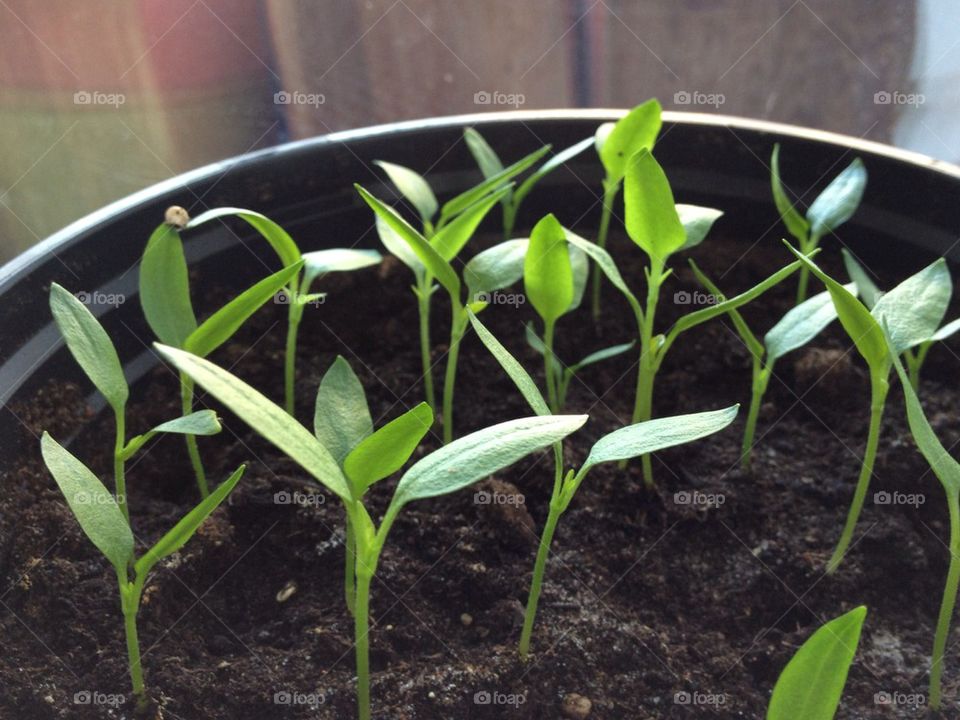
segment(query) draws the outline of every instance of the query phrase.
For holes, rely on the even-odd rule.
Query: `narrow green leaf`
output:
[[[380,215],[375,215],[376,225],[379,238],[387,251],[402,262],[413,271],[418,278],[425,270],[424,266],[417,255],[410,246]]]
[[[635,107],[625,116],[616,122],[610,130],[598,131],[597,143],[599,155],[609,181],[618,182],[623,179],[627,172],[627,164],[633,156],[642,149],[652,150],[662,124],[661,114],[662,110],[660,103],[655,98]]]
[[[930,339],[934,341],[941,341],[946,339],[956,333],[960,328],[960,318],[958,318],[941,327]]]
[[[218,418],[214,410],[204,409],[167,421],[156,426],[149,432],[154,433],[163,433],[186,434],[204,436],[214,435],[221,431],[221,426]]]
[[[885,325],[899,353],[932,338],[943,321],[952,293],[952,280],[945,260],[941,258],[922,270],[906,279],[879,299],[870,313]]]
[[[259,281],[223,306],[195,329],[185,340],[181,347],[204,358],[232,337],[243,324],[260,308],[296,277],[303,265],[303,260],[298,262]]]
[[[548,174],[594,145],[594,137],[589,137],[567,148],[551,157],[532,174],[520,184],[514,194],[514,204],[518,206],[540,180]]]
[[[57,283],[52,283],[49,301],[54,319],[69,350],[84,372],[116,412],[122,413],[129,394],[128,387],[116,349],[102,326],[79,299]]]
[[[473,128],[464,128],[464,138],[468,148],[485,178],[493,177],[504,170],[502,162],[497,154],[477,130]]]
[[[391,504],[404,504],[412,500],[434,497],[454,492],[496,472],[535,451],[559,441],[582,426],[589,416],[549,416],[524,418],[501,423],[475,432],[451,442],[417,462],[402,476]]]
[[[402,196],[410,202],[419,214],[424,225],[429,224],[439,208],[438,202],[432,190],[424,177],[410,168],[396,164],[378,160],[373,162],[383,169]]]
[[[607,251],[598,245],[567,230],[566,235],[568,243],[580,249],[595,262],[612,285],[616,288],[635,306],[637,302],[636,298],[623,279],[614,261]]]
[[[739,404],[722,410],[697,413],[655,419],[623,427],[602,437],[593,445],[581,470],[606,462],[625,460],[696,440],[718,432],[732,423],[738,412]]]
[[[567,248],[572,273],[573,287],[573,297],[566,311],[570,312],[578,308],[581,304],[589,277],[589,261],[587,255],[578,247],[565,243]]]
[[[529,240],[524,238],[505,241],[475,255],[464,267],[464,279],[467,285],[470,300],[474,300],[480,295],[511,286],[522,278]]]
[[[139,276],[139,296],[144,315],[152,331],[161,342],[181,347],[187,338],[198,326],[191,299],[189,285],[189,273],[180,236],[171,225],[164,223],[155,230],[149,239],[140,263]]]
[[[728,312],[738,334],[753,358],[762,358],[765,351],[763,344],[759,341],[742,316],[736,308],[731,308]],[[716,297],[720,298],[725,297],[721,290],[700,269],[693,260],[689,258],[688,262],[694,274],[702,286]]]
[[[833,720],[843,692],[849,669],[856,651],[867,609],[861,606],[827,623],[816,631],[797,651],[782,672],[774,688],[767,714],[767,720]]]
[[[304,281],[301,289],[309,289],[314,281],[320,276],[332,272],[348,272],[377,265],[383,260],[380,253],[374,250],[349,248],[334,248],[330,249],[304,253],[305,271]]]
[[[363,440],[352,449],[344,461],[344,470],[347,477],[353,485],[355,496],[360,497],[372,484],[397,472],[409,459],[433,424],[433,411],[427,403],[421,403],[377,430]]]
[[[203,522],[223,501],[235,487],[245,472],[246,466],[241,465],[222,483],[209,495],[186,515],[169,531],[163,536],[142,556],[137,560],[134,567],[139,578],[145,575],[162,559],[176,552],[192,537]]]
[[[217,219],[223,219],[227,217],[236,217],[243,220],[252,227],[271,245],[284,267],[292,265],[301,260],[301,252],[291,236],[278,224],[261,213],[245,209],[229,207],[222,207],[205,212],[190,221],[187,225],[186,229],[192,229]]]
[[[540,355],[545,355],[546,351],[546,346],[543,340],[536,332],[531,321],[525,325],[525,338],[529,346]]]
[[[779,165],[780,144],[776,143],[771,156],[771,186],[775,203],[781,218],[790,233],[800,242],[805,242],[809,233],[810,226],[807,220],[797,210],[795,206],[790,200],[782,183]]]
[[[861,160],[857,158],[842,172],[837,176],[813,202],[807,212],[811,236],[820,237],[835,230],[852,216],[861,202],[867,180],[867,171]]]
[[[86,535],[122,576],[126,578],[126,567],[133,558],[134,540],[129,526],[113,496],[93,473],[80,461],[44,431],[41,440],[41,450],[44,461],[57,483],[69,506]]]
[[[764,344],[771,363],[786,354],[807,344],[834,320],[838,317],[830,291],[824,291],[794,307],[784,315],[764,337]],[[856,283],[850,283],[842,287],[855,296],[858,290]]]
[[[567,312],[574,298],[573,273],[564,229],[552,214],[547,214],[532,230],[524,264],[524,281],[527,298],[545,322],[553,322]]]
[[[857,285],[857,293],[868,309],[872,310],[883,293],[872,280],[866,270],[861,266],[850,252],[845,248],[841,249],[845,267],[850,278]]]
[[[574,365],[569,368],[574,373],[593,364],[614,358],[631,350],[635,347],[636,341],[615,345],[590,353]]]
[[[373,432],[373,424],[363,386],[347,360],[339,354],[322,378],[315,401],[314,431],[317,438],[335,460],[342,465],[349,452]]]
[[[450,262],[456,257],[473,236],[479,225],[490,210],[508,194],[510,188],[503,188],[482,199],[462,212],[457,217],[437,231],[429,242],[444,259]]]
[[[652,258],[665,261],[668,256],[682,247],[687,239],[686,232],[677,212],[672,191],[665,174],[648,149],[642,149],[629,159],[624,182],[625,223],[628,234],[632,240]]]
[[[700,245],[716,221],[723,215],[722,211],[713,208],[684,204],[676,204],[676,210],[680,221],[684,228],[686,240],[679,250],[688,250]]]
[[[351,500],[350,489],[337,463],[323,445],[305,428],[280,407],[249,385],[211,362],[181,350],[155,343],[158,353],[179,370],[190,376],[194,381],[226,406],[267,440],[280,449],[332,492],[345,501]]]

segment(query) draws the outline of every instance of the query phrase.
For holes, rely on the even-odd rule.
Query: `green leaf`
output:
[[[115,348],[103,327],[81,301],[57,283],[52,283],[49,301],[54,319],[69,350],[77,362],[117,414],[122,414],[129,392],[121,364]]]
[[[838,317],[830,291],[823,291],[789,310],[764,337],[764,342],[770,363],[786,354],[807,344],[834,320]],[[851,283],[843,286],[849,293],[856,295],[858,285]]]
[[[594,352],[589,354],[568,369],[571,372],[575,373],[585,367],[607,360],[625,353],[629,351],[635,347],[637,341],[630,342],[611,346]]]
[[[478,295],[511,286],[522,278],[529,240],[524,238],[505,241],[475,255],[464,267],[464,279],[467,285],[469,298],[474,301]]]
[[[215,412],[211,410],[201,410],[165,422],[140,435],[135,435],[128,440],[122,452],[122,456],[126,460],[133,456],[141,447],[158,433],[168,433],[201,436],[209,436],[219,433],[222,429],[218,418]]]
[[[579,248],[573,245],[567,244],[567,248],[572,272],[573,286],[573,297],[566,311],[570,312],[578,308],[581,304],[589,277],[589,261],[587,255]]]
[[[550,410],[547,403],[533,379],[522,366],[472,312],[468,312],[469,319],[480,340],[484,344],[511,379],[531,408],[537,415],[544,416],[550,415]]]
[[[866,270],[861,266],[850,252],[845,248],[841,249],[845,267],[850,278],[857,285],[857,293],[868,309],[872,310],[883,293],[872,280]]]
[[[425,226],[429,223],[436,213],[439,207],[438,202],[432,190],[424,177],[410,168],[396,164],[378,160],[373,162],[383,169],[402,196],[410,202],[419,214]]]
[[[715,222],[723,215],[722,211],[713,208],[684,204],[676,204],[676,210],[679,218],[684,228],[686,239],[680,250],[692,249],[702,243]]]
[[[347,481],[335,460],[321,443],[305,428],[280,407],[249,385],[211,362],[181,350],[155,343],[158,353],[176,368],[190,376],[194,381],[226,406],[267,440],[280,449],[332,492],[345,501],[352,500]]]
[[[57,483],[69,506],[87,537],[111,563],[122,577],[126,577],[126,568],[133,557],[134,539],[127,521],[113,496],[93,473],[79,460],[52,438],[48,433],[44,432],[41,439],[41,450],[44,461]]]
[[[800,242],[806,242],[810,228],[808,221],[798,212],[795,206],[790,200],[782,183],[779,165],[780,144],[776,143],[771,156],[771,183],[774,200],[781,218],[790,233]]]
[[[241,326],[261,307],[297,276],[303,265],[302,260],[259,281],[226,304],[197,327],[185,340],[181,347],[204,358],[234,335]]]
[[[858,645],[863,623],[867,612],[866,607],[861,606],[827,623],[816,631],[797,651],[782,672],[774,688],[767,714],[767,720],[833,720],[846,682],[848,672]]]
[[[624,186],[626,230],[631,239],[652,258],[664,262],[668,256],[682,247],[687,241],[686,231],[678,215],[671,189],[663,170],[648,150],[642,149],[628,160]]]
[[[381,241],[387,251],[406,265],[419,277],[425,270],[424,266],[417,255],[410,246],[380,215],[376,215],[376,228]]]
[[[234,488],[244,474],[246,466],[242,465],[234,471],[232,475],[186,515],[169,531],[163,536],[142,556],[137,560],[134,566],[138,577],[143,577],[162,559],[178,551],[194,534],[207,517],[218,507]]]
[[[352,450],[373,432],[373,424],[363,386],[347,360],[338,355],[322,378],[316,398],[314,420],[314,431],[317,438],[335,460],[341,465]]]
[[[552,214],[547,214],[532,230],[524,264],[524,283],[527,297],[540,316],[548,323],[553,322],[567,312],[574,298],[573,273],[564,229]]]
[[[625,460],[696,440],[715,433],[727,427],[735,418],[738,412],[739,404],[722,410],[659,418],[623,427],[602,437],[593,446],[580,471],[605,462]]]
[[[278,224],[261,213],[239,208],[227,207],[222,207],[205,212],[190,221],[187,225],[186,229],[192,229],[211,221],[228,217],[236,217],[243,220],[252,227],[271,245],[285,268],[296,263],[301,259],[301,252],[291,236]]]
[[[404,240],[431,274],[435,276],[440,283],[455,301],[459,303],[460,289],[460,280],[453,268],[430,244],[422,235],[394,211],[373,196],[360,185],[354,185],[361,196],[380,218]]]
[[[330,249],[303,253],[303,259],[305,263],[305,276],[301,290],[307,290],[319,276],[332,272],[348,272],[377,265],[383,260],[380,253],[374,250],[347,248],[334,248]]]
[[[595,262],[612,285],[624,295],[632,305],[636,305],[637,301],[635,296],[625,283],[614,261],[607,251],[598,245],[567,230],[566,236],[569,243],[582,251]]]
[[[454,259],[473,236],[481,222],[493,206],[500,202],[509,193],[509,188],[502,188],[479,201],[462,212],[456,218],[436,232],[429,242],[448,263]]]
[[[372,484],[397,472],[409,459],[433,424],[433,411],[427,403],[421,403],[374,432],[354,447],[346,457],[344,464],[345,474],[353,485],[355,496],[360,497]]]
[[[477,130],[473,128],[464,128],[464,138],[468,148],[485,178],[493,177],[504,170],[502,162],[497,154]]]
[[[941,258],[905,280],[881,297],[870,313],[886,327],[898,353],[902,352],[932,338],[943,321],[952,292],[952,281],[945,259]]]
[[[187,338],[198,326],[191,300],[189,285],[189,273],[180,236],[172,226],[164,223],[155,230],[149,239],[140,264],[139,275],[139,296],[144,315],[152,331],[161,342],[181,347]]]
[[[835,280],[827,275],[811,260],[788,244],[787,246],[812,273],[824,282],[833,300],[838,317],[848,335],[873,372],[881,372],[885,364],[889,368],[889,354],[882,329],[868,309],[851,293]]]
[[[642,149],[652,150],[662,124],[660,103],[655,98],[635,107],[625,116],[616,122],[609,130],[598,130],[597,140],[598,152],[609,182],[620,182],[627,172],[627,164],[633,156]]]
[[[960,328],[960,318],[958,318],[941,327],[930,339],[934,341],[942,341],[956,333]]]
[[[852,216],[861,202],[867,180],[867,172],[861,160],[857,157],[845,170],[839,174],[813,202],[807,212],[807,219],[810,224],[810,233],[812,237],[820,237],[835,230]]]
[[[761,359],[765,351],[764,347],[750,328],[738,310],[731,308],[728,312],[738,334],[753,357]],[[694,274],[702,286],[716,297],[720,298],[725,297],[721,290],[703,273],[693,260],[689,259],[689,264]]]
[[[588,137],[556,154],[550,158],[525,180],[520,185],[515,192],[513,198],[514,205],[518,206],[540,180],[548,174],[583,152],[594,144],[594,137]]]
[[[475,432],[447,444],[414,464],[401,478],[391,505],[448,494],[467,486],[508,466],[535,451],[559,441],[582,426],[589,416],[549,416],[529,417],[501,423]]]

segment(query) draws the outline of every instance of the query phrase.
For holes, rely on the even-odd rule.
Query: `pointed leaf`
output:
[[[857,286],[857,293],[867,308],[872,310],[883,293],[872,280],[866,270],[861,266],[850,252],[845,248],[841,249],[845,267],[850,278]]]
[[[788,311],[764,337],[764,343],[768,356],[768,361],[772,362],[786,354],[807,344],[838,316],[829,290],[825,291],[810,298]],[[858,288],[854,282],[843,286],[850,293],[856,296]]]
[[[615,345],[590,353],[574,365],[569,368],[571,372],[576,372],[585,367],[607,360],[625,353],[629,351],[635,347],[636,341]]]
[[[936,341],[941,341],[946,339],[956,333],[960,328],[960,318],[958,318],[944,325],[932,336],[931,340]]]
[[[338,463],[342,465],[349,452],[373,432],[373,424],[370,414],[364,388],[347,360],[338,355],[321,380],[315,403],[314,430],[316,437]]]
[[[567,312],[574,298],[573,273],[564,229],[552,214],[547,214],[532,230],[524,264],[524,283],[527,297],[535,309],[546,322],[551,323]]]
[[[703,241],[715,222],[723,215],[722,211],[713,208],[684,204],[676,204],[676,210],[679,218],[684,228],[686,239],[680,250],[686,250],[696,247]]]
[[[334,248],[330,249],[303,253],[303,259],[305,263],[305,275],[302,289],[309,289],[314,281],[320,276],[332,272],[348,272],[377,265],[383,260],[381,254],[375,250],[348,248]]]
[[[465,128],[464,133],[464,138],[468,148],[485,178],[490,178],[503,171],[504,167],[498,155],[477,130],[473,128]]]
[[[409,459],[433,424],[433,411],[427,403],[421,403],[374,432],[354,447],[346,457],[344,464],[345,474],[353,485],[355,496],[360,497],[372,484],[397,472]]]
[[[386,250],[406,265],[419,277],[425,270],[423,263],[409,245],[380,215],[376,215],[376,226],[379,237]]]
[[[807,218],[810,224],[810,234],[814,237],[820,237],[835,230],[852,216],[861,202],[867,180],[867,172],[861,160],[857,158],[827,186],[825,190],[814,200],[807,213]]]
[[[155,230],[149,239],[140,263],[139,276],[139,296],[144,315],[152,331],[161,342],[181,347],[187,338],[198,326],[190,295],[188,269],[180,235],[172,225],[164,223]]]
[[[221,431],[221,426],[218,417],[213,410],[206,409],[193,412],[187,415],[170,420],[154,427],[150,432],[155,433],[163,433],[186,434],[204,436],[214,435]]]
[[[762,358],[765,351],[764,347],[757,338],[737,309],[731,308],[728,312],[738,334],[753,358]],[[694,274],[702,286],[716,297],[721,298],[725,297],[718,287],[704,274],[693,260],[689,258],[688,262]]]
[[[596,141],[599,155],[605,169],[607,180],[616,183],[622,180],[626,174],[628,160],[642,149],[652,150],[662,124],[660,103],[653,98],[637,106],[608,129],[603,126],[597,132]]]
[[[598,245],[567,230],[566,236],[569,243],[582,251],[595,262],[612,285],[620,291],[633,306],[637,306],[637,301],[635,296],[630,290],[623,279],[614,261],[607,251]]]
[[[513,200],[515,205],[519,206],[522,201],[542,178],[557,168],[566,163],[592,146],[595,141],[593,137],[589,137],[563,150],[550,158],[518,187],[514,194]]]
[[[222,207],[205,212],[190,221],[186,227],[192,229],[214,220],[230,217],[236,217],[243,220],[252,227],[271,245],[285,268],[296,263],[301,259],[301,252],[291,236],[278,224],[261,213],[245,209],[229,207]]]
[[[522,278],[529,240],[524,238],[505,241],[479,253],[468,262],[464,269],[464,280],[467,285],[469,297],[473,301],[480,295],[511,286]]]
[[[779,165],[780,144],[776,143],[774,147],[771,158],[771,183],[774,200],[781,218],[790,233],[800,242],[805,242],[809,232],[809,223],[798,211],[795,206],[790,200],[782,183]]]
[[[429,242],[444,259],[450,262],[456,257],[473,236],[478,227],[489,211],[507,195],[509,188],[503,188],[498,191],[490,194],[465,210],[449,223],[436,232]]]
[[[872,315],[884,324],[898,353],[931,339],[943,321],[952,292],[952,283],[945,259],[941,258],[919,272],[908,278],[881,297],[871,311]]]
[[[686,241],[686,231],[679,218],[671,189],[665,174],[649,150],[643,149],[628,160],[624,188],[626,229],[631,239],[652,258],[665,261],[668,256],[682,247]]]
[[[428,224],[437,212],[439,205],[435,195],[424,177],[415,171],[402,165],[377,160],[373,162],[384,170],[401,195],[409,201],[418,213],[424,225]]]

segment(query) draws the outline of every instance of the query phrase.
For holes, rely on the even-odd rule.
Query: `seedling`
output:
[[[745,427],[741,451],[741,464],[744,469],[749,468],[759,410],[773,372],[775,362],[784,355],[807,344],[812,340],[837,317],[830,293],[825,291],[804,301],[787,312],[767,333],[761,342],[752,331],[738,310],[734,309],[728,313],[738,333],[752,358],[751,400]],[[718,297],[722,297],[721,291],[691,260],[690,264],[694,273],[705,289]],[[852,283],[844,286],[849,292],[856,294],[857,286]]]
[[[178,550],[235,486],[244,471],[243,465],[188,514],[139,559],[135,558],[134,539],[130,526],[125,477],[125,463],[158,433],[209,435],[219,432],[220,426],[215,414],[209,410],[199,411],[164,423],[141,435],[125,439],[125,409],[129,391],[116,350],[102,326],[81,302],[58,284],[53,284],[50,298],[51,310],[70,352],[113,410],[116,423],[116,441],[113,455],[115,494],[110,493],[92,471],[44,431],[40,442],[43,459],[86,535],[113,565],[117,574],[128,651],[129,671],[138,709],[143,711],[148,701],[144,684],[136,622],[142,592],[148,573],[158,561]]]
[[[564,471],[563,449],[561,440],[554,445],[555,474],[548,515],[540,541],[531,584],[519,648],[520,658],[527,659],[549,550],[557,525],[589,471],[598,464],[624,460],[693,441],[722,430],[735,419],[739,405],[722,410],[663,418],[624,427],[602,437],[593,445],[580,469]],[[549,416],[551,410],[532,378],[486,327],[472,313],[468,314],[478,336],[511,379],[534,412],[541,416]]]
[[[913,386],[900,360],[896,356],[896,346],[887,336],[895,369],[902,383],[909,427],[919,449],[942,485],[946,495],[950,527],[949,551],[950,559],[933,645],[928,698],[931,711],[935,712],[940,709],[942,701],[941,683],[945,651],[960,581],[960,464],[949,454],[935,434],[927,419]]]
[[[860,606],[825,624],[809,637],[797,651],[783,670],[775,685],[766,716],[767,720],[833,720],[840,702],[850,668],[857,649],[867,611],[866,606]]]
[[[545,146],[510,166],[488,176],[484,181],[449,200],[441,208],[426,178],[413,170],[397,164],[377,161],[402,196],[417,210],[421,223],[421,233],[448,261],[452,261],[470,240],[480,223],[492,207],[512,192],[512,178],[528,169],[550,150],[550,146]],[[426,400],[436,414],[437,409],[432,372],[430,322],[431,299],[436,288],[433,273],[410,248],[406,241],[378,213],[377,228],[381,241],[388,251],[411,269],[415,279],[413,291],[418,303],[421,363]]]
[[[524,418],[495,425],[460,438],[414,463],[402,476],[378,528],[363,502],[363,495],[371,484],[401,468],[413,451],[433,415],[428,406],[420,405],[414,420],[400,424],[395,432],[386,430],[401,421],[395,421],[362,440],[347,455],[341,468],[324,444],[289,415],[249,385],[206,360],[174,348],[159,345],[157,351],[297,463],[344,503],[354,537],[355,569],[354,616],[357,671],[358,718],[370,719],[369,640],[369,603],[370,585],[391,527],[407,502],[450,494],[496,472],[535,451],[559,441],[582,426],[587,416],[553,416]]]
[[[250,210],[228,207],[222,207],[205,212],[185,224],[184,229],[191,230],[212,221],[232,217],[240,218],[260,234],[270,245],[286,269],[303,261],[299,271],[291,276],[277,302],[288,305],[288,322],[284,361],[284,386],[285,408],[292,415],[295,411],[294,387],[295,383],[298,331],[306,306],[324,299],[325,294],[310,291],[314,282],[331,272],[347,272],[379,264],[383,258],[377,251],[348,248],[338,248],[302,253],[292,237],[278,224],[264,215]],[[183,267],[181,245],[180,256],[165,262],[165,272],[182,274],[177,286],[160,284],[156,295],[158,303],[165,301],[168,293],[175,292],[178,297],[177,307],[169,311],[179,316],[179,322],[189,327],[190,308],[186,276]],[[158,338],[166,344],[181,347],[176,335],[165,337],[154,328]]]
[[[898,355],[930,338],[942,321],[945,297],[949,297],[949,273],[945,261],[941,258],[909,278],[878,300],[871,311],[851,292],[824,272],[801,252],[787,245],[790,249],[827,287],[842,325],[868,366],[871,390],[871,407],[867,442],[855,493],[841,537],[827,565],[827,571],[832,573],[839,566],[851,541],[869,486],[877,451],[885,403],[889,388],[889,375],[893,359],[880,323],[885,323]]]
[[[779,162],[780,143],[774,145],[771,159],[771,184],[774,200],[784,225],[797,241],[801,252],[808,256],[818,247],[822,238],[826,235],[834,232],[855,213],[861,201],[867,181],[867,170],[858,157],[843,171],[833,179],[811,204],[805,216],[800,214],[795,205],[790,199],[782,183]],[[799,276],[797,296],[797,304],[806,299],[809,274],[807,268],[802,268]]]
[[[602,248],[606,247],[613,207],[625,177],[627,165],[631,157],[642,149],[652,150],[662,125],[662,107],[656,99],[651,99],[637,106],[617,122],[602,124],[595,133],[595,145],[604,170],[601,218],[597,236],[597,244]],[[592,312],[595,322],[600,316],[600,269],[595,267],[591,278],[592,292]]]
[[[934,343],[946,340],[960,330],[960,317],[939,327],[930,338],[925,340],[914,348],[907,349],[903,354],[911,384],[914,390],[919,390],[920,371],[930,349]],[[845,266],[850,277],[860,290],[860,295],[865,305],[871,310],[884,294],[873,282],[867,272],[846,249],[842,249]],[[943,296],[943,314],[945,314],[952,292],[952,280],[949,273],[938,274],[938,281],[947,285],[947,291]]]
[[[588,137],[551,157],[532,173],[515,189],[510,188],[501,201],[503,214],[503,224],[504,240],[510,240],[513,235],[516,219],[523,201],[541,179],[595,144],[595,137]],[[464,131],[464,139],[477,164],[485,178],[489,179],[503,172],[504,166],[499,156],[476,129],[467,127]]]

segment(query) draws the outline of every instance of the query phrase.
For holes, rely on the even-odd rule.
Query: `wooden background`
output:
[[[593,106],[628,107],[654,95],[668,108],[726,113],[795,123],[888,141],[903,107],[874,103],[876,91],[908,92],[917,14],[914,1],[900,0],[499,0],[104,0],[79,3],[45,0],[3,0],[0,13],[0,262],[98,206],[179,172],[238,153],[329,131],[403,119],[513,108],[510,104],[477,104],[478,93],[514,102],[523,109]],[[123,104],[77,105],[75,92],[122,93]],[[315,104],[277,104],[277,92],[314,96]],[[683,104],[689,96],[712,104]]]

